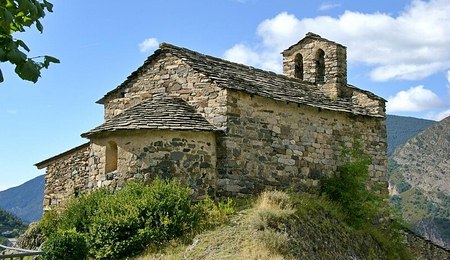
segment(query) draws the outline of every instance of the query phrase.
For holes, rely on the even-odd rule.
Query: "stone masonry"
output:
[[[341,153],[342,147],[352,147],[357,139],[362,142],[364,151],[372,158],[369,186],[386,193],[386,158],[385,100],[371,93],[347,84],[346,47],[313,34],[307,34],[306,37],[283,52],[284,76],[216,58],[165,43],[120,85],[107,93],[97,103],[104,105],[105,123],[81,135],[89,139],[89,143],[36,164],[38,168],[47,168],[45,202],[46,210],[62,203],[70,197],[99,188],[120,189],[128,180],[149,181],[157,177],[168,178],[178,178],[190,186],[194,197],[213,196],[246,196],[267,189],[285,189],[314,191],[317,187],[321,176],[335,174],[337,168],[342,162]]]
[[[201,198],[208,194],[212,194],[216,179],[215,169],[216,165],[216,149],[214,132],[193,133],[188,131],[140,131],[138,132],[129,132],[126,136],[112,135],[97,137],[92,139],[91,148],[91,153],[89,157],[89,180],[87,187],[91,189],[102,187],[107,187],[112,190],[122,187],[128,180],[143,181],[148,182],[157,177],[165,179],[178,178],[191,187],[194,196]],[[118,157],[118,169],[111,172],[105,172],[105,151],[106,143],[112,140],[119,146]]]
[[[43,200],[44,212],[66,200],[84,191],[88,188],[88,175],[85,173],[88,172],[89,143],[87,143],[74,148],[64,153],[51,158],[40,163],[43,167],[47,167],[45,178],[46,185],[44,195],[44,202]]]

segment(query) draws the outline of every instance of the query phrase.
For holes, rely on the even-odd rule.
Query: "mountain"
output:
[[[386,122],[387,132],[388,142],[387,140],[388,148],[388,152],[387,150],[388,157],[392,155],[397,147],[405,143],[411,138],[428,127],[435,123],[435,121],[429,120],[410,117],[399,116],[393,115],[387,115]]]
[[[399,210],[405,220],[412,225],[413,230],[423,236],[445,247],[450,248],[450,116],[443,120],[432,125],[412,138],[395,150],[389,161],[388,178],[389,176],[389,188],[391,196],[391,201]]]
[[[43,210],[43,204],[44,190],[45,180],[43,174],[19,186],[8,189],[4,191],[0,191],[0,208],[8,211],[16,215],[26,222],[33,222],[38,220],[41,218]]]

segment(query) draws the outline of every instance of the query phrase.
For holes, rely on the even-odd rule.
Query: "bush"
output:
[[[46,212],[45,212],[42,218],[39,222],[37,227],[40,231],[40,233],[47,237],[57,232],[60,224],[60,216],[58,212],[54,209],[51,210]]]
[[[80,234],[73,230],[66,231],[57,232],[51,235],[43,245],[42,250],[45,252],[42,259],[51,260],[58,260],[62,259],[67,260],[77,260],[86,259],[88,250],[84,236]]]
[[[135,254],[143,250],[149,244],[159,246],[169,240],[183,235],[195,229],[199,223],[202,213],[199,208],[195,206],[189,196],[190,192],[188,188],[181,186],[180,182],[155,180],[148,187],[141,184],[130,184],[112,196],[104,197],[99,204],[97,209],[90,220],[89,229],[87,236],[91,255],[100,258],[118,258]]]
[[[213,201],[210,197],[207,197],[203,200],[198,202],[197,206],[200,211],[202,215],[199,225],[199,229],[203,230],[212,228],[224,223],[228,220],[231,215],[235,214],[236,210],[236,207],[233,201],[229,198],[224,202],[218,202]]]
[[[60,215],[59,224],[60,229],[67,230],[74,229],[78,232],[85,233],[89,232],[89,227],[91,223],[92,218],[101,207],[103,200],[106,200],[114,194],[104,189],[100,189],[93,192],[89,194],[82,194],[80,197],[70,200],[63,210],[63,214]]]
[[[106,190],[98,190],[90,194],[71,200],[62,211],[58,212],[54,210],[46,213],[39,224],[43,234],[49,238],[56,236],[60,240],[61,232],[71,231],[84,235],[90,256],[102,259],[120,258],[137,254],[150,245],[154,247],[162,247],[167,241],[177,238],[223,223],[234,210],[231,199],[224,203],[216,203],[209,199],[194,203],[190,197],[190,189],[182,186],[180,182],[175,180],[163,181],[157,179],[147,186],[141,183],[129,183],[122,189],[113,194]],[[54,247],[54,252],[63,248],[61,247]]]
[[[378,212],[379,206],[382,200],[381,198],[366,188],[366,183],[369,177],[368,172],[368,166],[371,162],[370,158],[362,152],[360,143],[356,142],[353,149],[344,149],[342,154],[346,161],[343,165],[338,168],[338,175],[333,177],[323,178],[322,180],[322,193],[326,195],[329,199],[338,203],[343,209],[346,215],[346,222],[351,225],[355,226],[359,226],[374,218]]]

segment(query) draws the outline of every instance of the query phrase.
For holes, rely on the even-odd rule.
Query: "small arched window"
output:
[[[105,172],[108,173],[117,170],[118,154],[118,150],[117,145],[115,142],[111,141],[107,143],[106,148]]]
[[[325,54],[323,50],[321,49],[319,49],[316,54],[316,83],[321,83],[325,82]]]
[[[294,77],[299,79],[303,80],[303,57],[299,52],[295,57],[295,61]]]

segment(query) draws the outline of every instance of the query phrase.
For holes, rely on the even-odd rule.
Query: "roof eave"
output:
[[[41,169],[47,167],[51,162],[55,160],[63,157],[72,153],[76,151],[84,148],[90,145],[90,142],[86,142],[86,143],[80,145],[61,153],[49,158],[35,164],[33,165],[35,166],[39,169]]]
[[[90,139],[94,137],[99,137],[99,136],[128,131],[133,131],[137,132],[146,131],[181,131],[202,132],[224,132],[224,130],[223,129],[213,128],[189,128],[185,127],[187,128],[152,128],[130,129],[122,129],[108,130],[104,130],[92,132],[83,133],[81,136],[84,138],[88,138]]]

